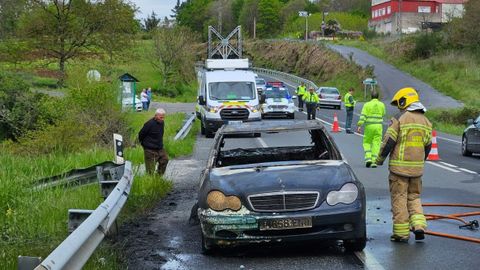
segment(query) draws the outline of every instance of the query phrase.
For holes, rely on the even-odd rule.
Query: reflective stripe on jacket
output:
[[[358,120],[357,126],[367,125],[374,124],[383,124],[383,118],[386,114],[385,107],[384,103],[383,103],[377,99],[372,99],[372,100],[364,104],[359,121]]]
[[[402,176],[409,177],[419,177],[423,175],[424,162],[429,153],[431,146],[431,141],[432,125],[422,112],[416,111],[407,111],[399,114],[392,119],[384,138],[378,159],[382,162],[390,153],[389,168],[392,173]]]
[[[304,86],[298,86],[296,91],[297,95],[305,95],[306,91],[306,87]]]
[[[353,108],[355,106],[356,102],[353,97],[348,91],[345,95],[344,100],[345,107],[349,108]]]
[[[319,102],[319,98],[317,94],[314,92],[312,93],[308,92],[303,95],[303,100],[307,103],[317,103]]]

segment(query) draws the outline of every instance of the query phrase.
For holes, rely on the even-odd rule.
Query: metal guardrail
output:
[[[111,228],[127,199],[133,182],[132,164],[128,161],[126,161],[123,175],[105,201],[96,208],[87,218],[44,260],[34,269],[37,270],[78,269],[82,268]]]
[[[192,114],[184,123],[183,127],[178,132],[174,138],[174,141],[176,141],[180,139],[184,139],[188,134],[191,129],[192,126],[194,121],[195,121],[195,113],[192,113]]]
[[[274,77],[281,80],[286,80],[294,83],[299,84],[303,82],[307,88],[307,89],[311,87],[315,89],[318,89],[318,87],[315,83],[311,81],[294,75],[279,71],[262,68],[253,67],[252,70],[258,74],[262,74]]]

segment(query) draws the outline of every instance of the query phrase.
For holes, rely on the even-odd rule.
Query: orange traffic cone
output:
[[[334,113],[334,120],[332,128],[332,132],[338,133],[339,131],[340,133],[339,127],[337,115],[338,114]]]
[[[439,154],[438,151],[437,138],[437,134],[435,130],[433,130],[432,133],[432,147],[430,152],[427,158],[427,160],[432,161],[436,161],[440,160]]]

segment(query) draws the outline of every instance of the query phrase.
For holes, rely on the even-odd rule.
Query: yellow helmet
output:
[[[411,104],[419,101],[419,96],[417,92],[414,88],[408,87],[407,88],[403,88],[397,91],[397,92],[392,99],[391,104],[392,105],[396,106],[400,109],[402,110],[406,108]]]

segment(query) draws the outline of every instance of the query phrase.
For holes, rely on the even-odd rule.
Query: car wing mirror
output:
[[[199,96],[198,97],[198,101],[199,105],[206,105],[206,103],[205,99],[203,95]]]
[[[468,127],[469,126],[473,124],[476,124],[473,119],[468,119],[467,122]]]

